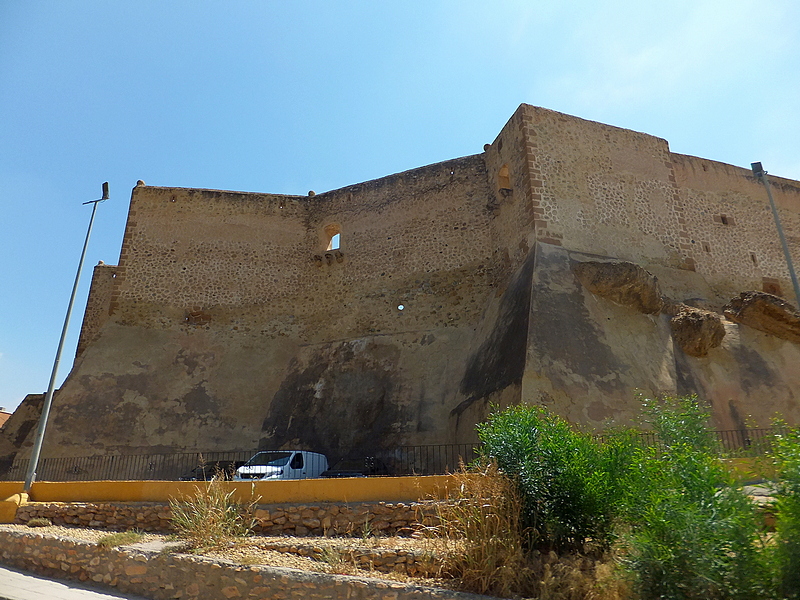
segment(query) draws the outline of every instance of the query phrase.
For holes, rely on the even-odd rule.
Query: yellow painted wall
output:
[[[24,486],[23,482],[4,482],[0,482],[0,500],[7,498],[15,494],[22,492]]]
[[[221,483],[227,490],[233,490],[235,499],[239,501],[256,501],[266,504],[333,502],[412,501],[438,495],[449,486],[451,476],[322,479],[315,479],[288,481],[228,482]],[[87,482],[35,482],[32,488],[30,501],[39,502],[95,502],[106,501],[129,502],[164,502],[193,494],[203,482],[135,481],[91,481]],[[18,482],[0,483],[0,495],[4,498],[21,491],[22,484]]]

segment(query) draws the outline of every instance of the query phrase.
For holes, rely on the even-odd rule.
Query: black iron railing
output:
[[[84,457],[58,457],[41,459],[37,467],[37,481],[140,480],[210,479],[213,474],[220,472],[229,476],[239,467],[256,454],[255,449],[225,452],[203,452],[137,455],[103,455]],[[446,444],[442,445],[409,446],[377,451],[362,459],[367,464],[382,466],[364,474],[370,475],[421,475],[442,474],[455,471],[461,462],[468,463],[477,457],[478,444]],[[15,481],[24,479],[28,466],[27,458],[15,461],[9,470],[0,476],[0,480]],[[325,470],[314,464],[315,456],[306,456],[306,466],[312,474]],[[292,465],[288,463],[280,468],[288,469]],[[336,467],[335,461],[328,466]]]
[[[239,450],[226,452],[203,452],[133,455],[104,455],[77,457],[56,457],[40,459],[37,469],[37,481],[138,480],[210,479],[214,473],[223,473],[230,477],[235,470],[256,454],[256,450]],[[380,449],[354,460],[368,466],[364,474],[373,476],[386,475],[431,475],[455,472],[462,463],[467,465],[480,455],[480,444],[443,444],[434,445],[405,446],[392,449]],[[716,432],[722,454],[727,457],[754,457],[769,452],[776,434],[786,434],[785,430],[778,428],[752,428]],[[28,466],[28,459],[16,460],[5,473],[0,473],[0,480],[17,481],[24,479]],[[642,443],[649,446],[661,446],[655,434],[643,432],[641,436]],[[330,467],[336,467],[336,461],[332,461]]]

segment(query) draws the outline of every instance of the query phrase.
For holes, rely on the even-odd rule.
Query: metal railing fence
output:
[[[176,480],[180,478],[208,478],[218,471],[230,473],[256,454],[256,449],[224,452],[203,452],[137,455],[104,455],[77,457],[54,457],[41,459],[37,467],[37,481],[141,480]],[[442,444],[443,445],[408,446],[372,452],[368,456],[386,467],[379,475],[423,475],[442,474],[455,471],[462,462],[466,464],[477,458],[478,444]],[[18,459],[4,474],[0,474],[0,480],[15,481],[24,478],[28,465],[28,459]]]
[[[78,457],[53,457],[40,459],[37,471],[37,481],[143,480],[176,480],[180,478],[207,478],[219,471],[230,473],[256,454],[257,450],[237,450],[225,452],[201,452],[133,455],[102,455]],[[469,464],[480,455],[481,444],[440,444],[411,446],[376,450],[363,457],[372,464],[381,464],[385,469],[370,474],[379,475],[429,475],[444,474],[456,471],[462,463]],[[722,455],[732,458],[761,456],[770,450],[775,435],[787,433],[783,428],[751,428],[715,432]],[[24,479],[29,459],[17,459],[4,473],[0,473],[0,480],[17,481]],[[640,435],[643,445],[659,447],[663,446],[654,433],[643,431]],[[597,435],[602,442],[607,436]]]

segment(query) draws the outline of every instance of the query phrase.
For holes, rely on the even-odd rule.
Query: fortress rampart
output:
[[[298,446],[339,455],[398,445],[473,441],[474,427],[493,403],[540,402],[574,420],[594,427],[635,417],[634,389],[653,394],[696,392],[711,404],[718,428],[736,428],[749,419],[765,425],[776,411],[798,422],[799,344],[720,317],[723,305],[744,290],[761,290],[781,295],[792,290],[763,185],[745,169],[670,152],[666,140],[522,104],[485,152],[306,197],[136,185],[118,265],[96,266],[75,364],[54,405],[44,455]],[[590,291],[575,274],[577,264],[636,264],[657,278],[664,307],[648,314]],[[724,339],[701,356],[688,355],[673,341],[672,319],[682,306],[717,314]],[[800,182],[770,178],[795,261],[800,264]]]

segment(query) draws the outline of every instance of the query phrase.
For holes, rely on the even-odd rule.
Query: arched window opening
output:
[[[510,173],[508,165],[504,164],[498,172],[498,190],[511,190],[511,186]]]
[[[327,244],[325,250],[326,252],[339,250],[341,246],[341,227],[337,224],[329,224],[324,227],[324,231],[327,239]]]

